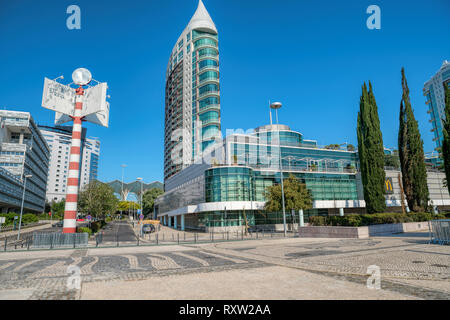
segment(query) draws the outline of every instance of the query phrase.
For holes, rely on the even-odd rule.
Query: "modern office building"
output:
[[[25,175],[32,175],[26,181],[24,204],[24,212],[43,212],[45,204],[45,197],[50,154],[49,148],[46,142],[31,116],[29,112],[23,112],[4,110],[0,110],[0,204],[1,212],[19,212],[20,210],[23,193],[24,179]]]
[[[201,0],[200,0],[197,9],[189,23],[180,36],[174,46],[168,62],[166,75],[165,106],[164,165],[164,180],[192,164],[195,158],[201,156],[203,150],[212,145],[220,133],[220,100],[219,67],[218,33],[215,25]]]
[[[67,175],[68,175],[70,148],[71,146],[72,126],[57,126],[53,127],[40,125],[39,127],[49,146],[51,152],[46,196],[48,201],[60,201],[66,197]],[[97,179],[98,167],[98,163],[100,152],[100,141],[96,139],[86,137],[87,128],[83,128],[81,139],[81,155],[80,186],[80,190],[91,181]]]
[[[277,141],[281,141],[281,159],[283,175],[285,179],[292,174],[301,180],[312,193],[314,201],[314,209],[308,211],[308,214],[326,213],[341,208],[363,208],[365,204],[362,193],[362,189],[358,184],[358,166],[357,153],[353,151],[327,149],[318,146],[316,141],[304,139],[302,134],[292,130],[287,125],[265,125],[248,134],[237,133],[229,135],[222,141],[218,141],[212,151],[204,156],[204,163],[192,165],[166,180],[165,193],[155,201],[155,210],[158,217],[167,224],[178,227],[197,228],[240,226],[245,219],[251,224],[267,224],[272,219],[262,213],[265,202],[265,192],[268,187],[280,183],[280,147]]]
[[[279,141],[281,141],[281,166],[284,179],[294,174],[311,192],[313,199],[313,208],[305,211],[306,220],[310,215],[328,215],[339,214],[340,209],[348,213],[364,213],[365,203],[357,153],[356,151],[326,149],[317,145],[316,141],[304,139],[302,134],[284,125],[266,125],[258,128],[248,134],[237,133],[229,135],[222,141],[216,144],[214,150],[204,156],[204,161],[198,164],[194,164],[167,179],[164,194],[155,200],[155,213],[163,224],[182,229],[221,230],[232,230],[247,223],[251,226],[256,225],[274,225],[282,223],[282,212],[268,213],[263,210],[266,199],[265,192],[269,186],[281,183]],[[427,171],[431,204],[444,208],[450,207],[450,198],[447,189],[441,184],[445,174],[437,170]],[[401,175],[399,170],[386,167],[385,198],[390,211],[401,211],[400,186],[398,180]],[[290,222],[291,213],[287,212],[287,217]]]
[[[427,113],[430,114],[430,121],[432,124],[432,131],[434,135],[433,141],[436,143],[436,152],[441,150],[443,139],[443,119],[445,119],[445,100],[444,83],[450,84],[450,64],[446,59],[436,74],[424,84],[423,93],[426,98],[426,104],[428,107]]]

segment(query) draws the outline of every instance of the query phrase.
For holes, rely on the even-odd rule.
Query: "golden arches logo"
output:
[[[386,192],[391,192],[389,193],[393,192],[393,187],[391,178],[387,178],[385,181],[385,188]]]

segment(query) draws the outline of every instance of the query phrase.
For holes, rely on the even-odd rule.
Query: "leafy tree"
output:
[[[285,208],[289,213],[292,209],[297,210],[304,209],[308,209],[312,208],[313,200],[311,191],[307,189],[305,184],[301,183],[299,179],[292,175],[290,175],[289,178],[284,180]],[[268,187],[265,193],[265,197],[267,200],[264,209],[270,212],[277,212],[282,211],[282,202],[281,184],[276,185]]]
[[[131,210],[135,210],[140,209],[140,205],[138,203],[131,201],[120,201],[118,204],[117,211],[122,211],[129,212],[131,208]]]
[[[45,201],[44,212],[47,213],[51,211],[51,203],[46,200]]]
[[[327,145],[323,148],[327,149],[338,150],[340,149],[340,145],[338,144],[331,144]]]
[[[384,152],[382,136],[376,101],[373,92],[371,83],[369,81],[369,91],[365,82],[362,88],[362,94],[360,98],[360,110],[358,114],[357,125],[358,149],[362,182],[364,191],[364,197],[366,204],[366,209],[368,213],[384,212],[386,208],[384,193],[385,174],[384,167]]]
[[[65,207],[65,199],[63,199],[59,201],[58,202],[53,200],[50,205],[51,207],[52,217],[55,218],[61,217],[61,219],[64,215]]]
[[[384,156],[384,164],[387,168],[388,167],[400,168],[400,163],[399,156],[394,154],[390,155],[388,154]]]
[[[347,151],[355,151],[355,146],[352,144],[348,144],[347,147]]]
[[[144,215],[148,215],[152,213],[154,210],[154,202],[157,197],[164,193],[160,188],[152,188],[145,191],[143,197],[143,211]]]
[[[450,187],[447,183],[450,178],[450,90],[447,84],[445,82],[444,86],[445,94],[445,119],[442,119],[443,125],[443,135],[444,137],[442,147],[442,152],[443,164],[445,172],[446,178],[445,184],[450,192]]]
[[[408,206],[411,210],[417,212],[428,208],[429,193],[427,183],[427,177],[423,147],[423,142],[420,135],[418,124],[414,116],[409,97],[409,90],[406,79],[404,68],[401,69],[402,78],[402,87],[403,91],[400,105],[399,134],[398,138],[400,162],[402,174],[403,186]]]
[[[106,214],[116,212],[118,205],[119,201],[114,194],[114,190],[109,186],[96,180],[94,180],[87,185],[84,190],[80,192],[78,199],[78,203],[79,211],[84,213],[100,219],[104,219]]]

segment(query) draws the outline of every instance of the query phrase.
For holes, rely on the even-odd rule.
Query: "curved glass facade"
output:
[[[204,48],[199,50],[198,51],[198,56],[200,57],[207,56],[211,56],[215,57],[218,56],[218,51],[216,49],[210,48]]]
[[[200,96],[208,93],[213,93],[211,92],[217,93],[219,90],[219,86],[216,84],[207,84],[200,87],[199,88],[199,94]]]
[[[271,144],[273,138],[274,144],[278,144],[274,141],[278,141],[278,133],[280,138],[280,141],[282,146],[301,146],[302,142],[302,136],[300,133],[292,131],[279,131],[265,131],[257,133],[257,135],[260,139],[260,143],[266,143]]]
[[[203,99],[199,101],[199,104],[200,110],[207,107],[211,105],[218,105],[219,103],[219,98],[217,97],[209,97],[204,99]]]
[[[215,60],[210,59],[206,59],[198,62],[199,70],[201,70],[207,67],[218,67],[219,65],[219,63]]]
[[[202,123],[205,124],[211,122],[218,122],[219,120],[219,112],[217,111],[212,110],[204,113],[200,115],[200,121],[204,122]]]
[[[199,75],[199,82],[202,83],[203,81],[210,80],[214,80],[219,79],[219,73],[216,71],[211,71],[209,70],[204,72],[200,74]]]
[[[237,201],[251,201],[254,193],[253,172],[252,168],[238,167],[221,167],[219,168],[213,168],[205,171],[205,196],[206,202]]]
[[[212,126],[206,126],[202,128],[202,134],[203,140],[208,139],[213,137],[217,137],[219,133],[219,129],[218,126],[214,125],[210,125]]]
[[[194,48],[197,48],[201,46],[210,46],[217,47],[218,45],[217,41],[214,40],[209,38],[202,38],[204,39],[200,39],[194,42]]]

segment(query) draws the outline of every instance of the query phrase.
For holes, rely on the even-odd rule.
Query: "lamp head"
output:
[[[273,102],[275,103],[271,103],[270,106],[271,109],[280,109],[282,106],[283,105],[279,102]]]
[[[82,86],[89,84],[92,80],[92,76],[89,70],[88,70],[84,68],[77,68],[72,74],[72,79],[75,84]]]

